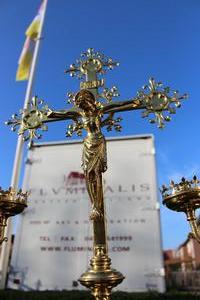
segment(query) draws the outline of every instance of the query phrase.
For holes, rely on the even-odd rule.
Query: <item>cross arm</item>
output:
[[[42,135],[39,133],[38,135],[38,130],[47,131],[48,127],[47,127],[46,123],[59,121],[66,120],[70,119],[78,123],[80,115],[77,109],[73,108],[69,110],[52,111],[47,105],[43,105],[43,101],[38,99],[37,97],[33,97],[28,109],[21,110],[19,116],[16,114],[13,115],[11,119],[6,122],[7,125],[11,125],[11,129],[15,132],[18,127],[18,134],[23,136],[23,139],[32,141],[35,137],[36,139],[41,138]]]
[[[149,115],[154,115],[154,117],[149,119],[149,123],[157,123],[159,128],[163,128],[165,121],[170,121],[171,119],[170,114],[175,114],[177,108],[181,107],[181,100],[187,98],[187,94],[181,95],[183,96],[179,95],[178,91],[174,91],[167,87],[163,87],[163,83],[157,83],[153,78],[149,78],[149,85],[145,85],[142,89],[137,92],[137,96],[130,100],[121,101],[115,102],[111,102],[107,104],[103,105],[102,110],[103,113],[113,114],[118,112],[129,111],[135,110],[142,109],[142,117],[149,117]]]
[[[102,109],[103,113],[115,113],[119,112],[128,111],[139,109],[144,109],[145,107],[143,103],[138,99],[136,97],[136,99],[120,101],[118,101],[110,103],[104,105]]]

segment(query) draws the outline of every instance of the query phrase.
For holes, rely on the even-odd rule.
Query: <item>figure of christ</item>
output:
[[[75,107],[70,110],[56,111],[52,111],[48,113],[48,117],[49,121],[53,121],[55,119],[71,119],[76,121],[81,119],[83,128],[87,131],[87,135],[83,142],[82,165],[86,181],[87,190],[92,204],[92,210],[90,216],[90,220],[95,220],[102,219],[104,214],[103,188],[102,179],[102,175],[107,169],[107,164],[106,141],[101,129],[105,125],[110,116],[111,116],[116,112],[132,110],[144,108],[140,101],[141,100],[119,101],[106,104],[98,105],[93,94],[87,90],[81,90],[76,94],[74,103]],[[109,114],[108,118],[103,120],[104,114]]]

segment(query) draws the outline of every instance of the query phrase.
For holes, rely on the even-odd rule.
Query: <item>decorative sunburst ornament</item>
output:
[[[13,115],[11,119],[9,119],[6,123],[6,125],[11,125],[11,127],[12,131],[16,131],[17,127],[18,128],[18,134],[23,136],[24,141],[30,140],[31,141],[34,139],[40,139],[42,136],[42,134],[37,132],[37,128],[43,131],[47,131],[48,129],[47,125],[45,123],[44,125],[44,120],[47,120],[47,116],[51,111],[48,107],[47,105],[43,105],[44,101],[35,96],[36,97],[33,97],[31,102],[29,108],[22,110],[20,110],[19,116],[16,114]]]
[[[145,117],[149,117],[149,115],[154,114],[155,116],[154,118],[150,118],[149,121],[151,123],[157,123],[159,128],[163,128],[164,126],[164,122],[167,121],[167,122],[171,120],[171,114],[175,114],[176,112],[176,108],[180,108],[181,104],[180,100],[188,98],[187,94],[185,94],[181,96],[178,91],[174,91],[172,90],[168,87],[164,87],[162,83],[160,82],[157,83],[153,78],[149,78],[149,85],[145,85],[138,93],[138,97],[143,103],[146,107],[145,111],[143,111],[142,116]]]

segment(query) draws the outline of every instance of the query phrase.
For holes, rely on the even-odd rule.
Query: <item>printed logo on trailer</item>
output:
[[[81,185],[85,185],[85,178],[84,174],[76,171],[71,171],[68,175],[64,175],[64,184],[66,187],[70,185],[71,187],[71,185],[76,186]]]

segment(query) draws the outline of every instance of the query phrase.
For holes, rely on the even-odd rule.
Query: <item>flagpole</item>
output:
[[[42,32],[46,11],[48,0],[43,0],[43,6],[44,4],[43,13],[41,16],[40,26],[38,31],[38,35],[36,41],[32,60],[29,77],[28,81],[25,95],[25,99],[23,108],[26,109],[28,108],[32,96],[32,92],[35,75],[36,68],[39,52],[42,36]],[[1,277],[0,280],[0,289],[4,289],[6,284],[7,274],[8,269],[9,257],[11,247],[12,225],[12,221],[8,221],[7,229],[4,235],[8,237],[8,242],[3,244],[1,249],[0,262]],[[23,155],[23,147],[24,143],[22,135],[18,137],[13,168],[11,180],[11,185],[14,189],[18,189],[18,187],[20,176],[21,167]]]

